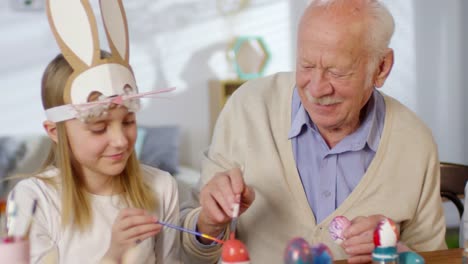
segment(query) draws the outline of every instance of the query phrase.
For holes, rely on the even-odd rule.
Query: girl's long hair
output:
[[[44,171],[48,169],[52,166],[59,170],[59,179],[36,176],[45,182],[55,187],[61,195],[62,215],[62,227],[71,226],[83,231],[89,228],[92,223],[92,206],[90,203],[90,196],[86,189],[81,175],[73,164],[73,154],[70,147],[66,129],[64,122],[56,123],[58,139],[56,144],[53,140],[50,151],[47,158],[39,171]],[[134,151],[130,156],[124,169],[121,174],[114,179],[115,183],[122,187],[123,192],[120,195],[124,202],[129,206],[146,209],[150,211],[154,211],[156,207],[156,202],[154,194],[152,190],[144,180],[139,161],[136,156]],[[48,65],[43,75],[41,91],[43,108],[46,109],[64,104],[64,88],[69,77],[72,74],[73,70],[64,58],[62,54],[58,54]],[[103,51],[100,55],[104,58],[111,55]]]

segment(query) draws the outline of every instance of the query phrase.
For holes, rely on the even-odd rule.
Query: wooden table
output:
[[[462,262],[462,258],[463,250],[462,248],[458,248],[456,249],[452,249],[436,251],[428,252],[419,252],[419,253],[425,260],[426,264],[461,264]],[[348,262],[345,260],[339,260],[341,261],[336,261],[333,263],[338,264],[345,264]]]

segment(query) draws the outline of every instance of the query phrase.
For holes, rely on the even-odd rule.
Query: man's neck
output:
[[[334,148],[337,144],[347,136],[351,134],[356,131],[359,127],[360,124],[359,119],[355,124],[351,126],[347,126],[334,129],[324,129],[318,128],[319,132],[329,147],[330,149]]]

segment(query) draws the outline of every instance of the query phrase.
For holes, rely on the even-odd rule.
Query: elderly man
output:
[[[409,110],[394,99],[379,92],[376,88],[382,87],[392,68],[394,53],[388,46],[394,30],[394,21],[388,10],[379,1],[365,0],[331,0],[312,2],[303,15],[299,25],[296,74],[282,73],[248,82],[231,97],[218,119],[212,143],[203,160],[201,188],[193,193],[193,201],[183,209],[185,227],[194,228],[213,236],[227,236],[232,215],[232,205],[240,201],[241,207],[236,233],[239,239],[246,243],[253,263],[280,263],[287,241],[298,236],[305,238],[311,244],[326,243],[336,259],[348,258],[349,263],[370,263],[373,246],[373,231],[383,216],[393,219],[397,225],[402,243],[415,251],[428,251],[445,248],[445,224],[439,192],[439,163],[436,145],[429,129]],[[192,263],[214,263],[220,254],[220,247],[205,240],[184,234],[182,247]],[[340,247],[332,241],[328,232],[330,221],[341,214],[352,220],[352,224],[345,232],[345,241]]]

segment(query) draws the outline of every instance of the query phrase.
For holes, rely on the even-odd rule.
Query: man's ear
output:
[[[383,58],[379,63],[374,80],[374,85],[379,88],[383,86],[392,69],[394,61],[394,53],[393,49],[388,48]]]
[[[46,132],[50,139],[52,139],[56,144],[58,141],[57,128],[56,123],[47,120],[43,122],[43,126]]]

